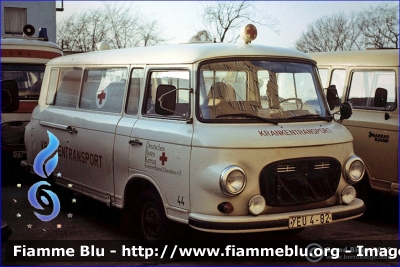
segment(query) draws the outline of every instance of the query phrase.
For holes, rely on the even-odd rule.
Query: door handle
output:
[[[70,126],[68,126],[65,130],[69,133],[71,134],[79,132],[76,130],[76,129]]]
[[[141,140],[136,139],[134,140],[129,140],[129,144],[135,146],[142,146],[142,142],[139,141]]]

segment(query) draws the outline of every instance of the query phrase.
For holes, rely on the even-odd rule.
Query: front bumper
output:
[[[193,228],[201,231],[221,233],[235,233],[258,232],[281,230],[289,229],[289,217],[294,216],[300,216],[331,212],[332,216],[332,223],[343,221],[356,218],[362,216],[365,210],[364,202],[360,199],[356,198],[353,202],[347,205],[339,205],[323,208],[308,210],[284,213],[253,216],[226,216],[204,215],[196,213],[191,213],[189,216],[189,225]]]

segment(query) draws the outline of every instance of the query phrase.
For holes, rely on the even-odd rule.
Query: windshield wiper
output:
[[[239,117],[252,118],[256,119],[277,125],[279,123],[276,121],[272,120],[262,117],[258,116],[248,113],[234,113],[232,114],[223,114],[216,116],[216,118],[227,117]]]
[[[334,119],[331,117],[323,117],[317,114],[306,114],[302,115],[290,117],[291,119],[294,118],[319,118],[326,121],[330,122]]]

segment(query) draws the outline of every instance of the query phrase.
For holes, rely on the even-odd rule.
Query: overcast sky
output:
[[[279,34],[272,31],[266,27],[257,26],[258,30],[258,36],[254,43],[291,48],[294,48],[295,41],[307,30],[307,25],[324,16],[329,16],[337,12],[344,12],[349,15],[351,11],[361,11],[380,4],[383,1],[258,1],[254,3],[261,12],[265,12],[269,15],[275,17],[279,22],[278,28]],[[155,19],[159,22],[165,32],[163,37],[169,39],[168,43],[179,43],[186,42],[200,30],[204,29],[199,19],[205,2],[190,1],[122,1],[123,5],[129,6],[142,13],[144,17],[151,20]],[[57,20],[91,8],[96,8],[104,6],[103,1],[72,1],[64,0],[64,12],[57,12]]]

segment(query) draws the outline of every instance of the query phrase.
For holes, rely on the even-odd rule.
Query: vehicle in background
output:
[[[26,153],[24,143],[24,134],[25,128],[30,120],[32,111],[37,105],[46,63],[52,59],[63,55],[62,51],[58,45],[48,41],[46,29],[41,27],[38,37],[32,37],[35,32],[34,26],[26,25],[23,30],[24,34],[23,36],[6,37],[1,39],[1,81],[10,80],[16,81],[18,85],[19,104],[19,108],[15,110],[9,108],[2,110],[1,118],[2,146],[2,171],[12,170],[11,166],[19,165],[22,159],[26,157]]]
[[[399,66],[399,49],[369,49],[361,51],[345,51],[313,53],[309,54],[316,62],[324,88],[336,88],[340,102],[348,101],[353,107],[353,115],[342,123],[352,132],[355,153],[363,159],[366,165],[366,179],[359,185],[369,187],[375,190],[397,196],[399,191],[398,164],[399,114],[398,106]],[[367,200],[367,190],[359,190],[363,199]]]
[[[2,235],[1,239],[2,244],[7,241],[10,236],[12,232],[12,230],[6,221],[2,220],[2,225],[1,229]]]

